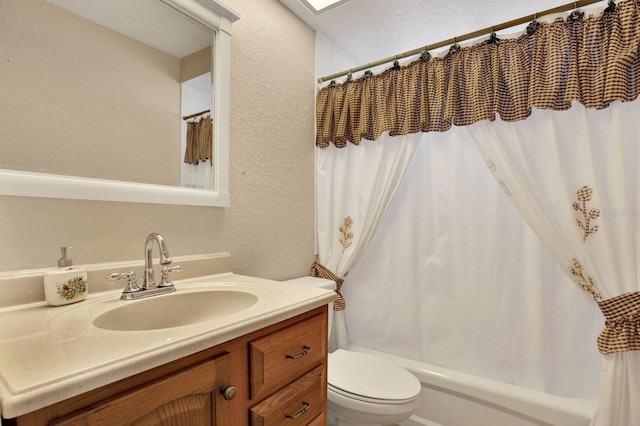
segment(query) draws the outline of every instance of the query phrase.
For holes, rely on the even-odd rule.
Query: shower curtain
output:
[[[342,291],[348,296],[367,294],[378,302],[353,303],[347,296],[349,340],[357,339],[356,310],[395,302],[393,312],[381,308],[367,326],[381,326],[394,318],[401,318],[392,327],[395,350],[410,348],[417,338],[400,333],[412,326],[428,336],[419,350],[437,357],[442,349],[431,346],[438,339],[447,344],[447,361],[465,363],[464,357],[493,360],[497,376],[504,373],[506,381],[528,380],[530,386],[546,390],[563,387],[535,377],[526,378],[533,365],[543,378],[547,371],[564,371],[584,357],[583,351],[563,358],[557,350],[573,343],[565,334],[593,333],[593,322],[607,318],[597,346],[605,358],[600,380],[599,411],[592,424],[602,426],[640,424],[640,380],[640,313],[640,295],[635,268],[640,231],[635,218],[638,206],[637,146],[637,113],[626,115],[610,103],[615,100],[635,101],[638,96],[640,68],[640,16],[638,0],[628,0],[609,6],[599,18],[558,20],[518,39],[494,44],[486,42],[439,59],[413,61],[408,67],[321,90],[317,96],[318,157],[334,155],[336,149],[360,143],[359,149],[384,139],[386,132],[395,135],[440,131],[453,138],[451,125],[466,126],[458,136],[470,146],[475,142],[501,187],[559,263],[549,278],[541,274],[538,262],[527,247],[522,254],[515,249],[523,241],[538,241],[499,222],[474,250],[467,251],[471,237],[486,231],[495,216],[482,214],[476,203],[480,188],[476,188],[454,203],[443,202],[451,193],[440,193],[434,184],[434,198],[422,193],[415,195],[432,201],[427,207],[448,206],[446,214],[421,214],[403,222],[401,245],[381,244],[386,255],[369,264],[372,274],[358,284],[358,274],[370,250],[354,258],[363,260],[337,273],[346,280]],[[338,263],[355,248],[363,250],[348,205],[335,202],[335,197],[357,200],[371,196],[369,192],[359,193],[349,184],[324,191],[318,187],[318,240],[334,240],[333,245],[320,243],[320,261]],[[555,121],[560,113],[581,114],[571,100],[578,100],[594,110],[588,118]],[[492,317],[504,306],[534,322],[522,328],[508,327],[517,315]],[[459,314],[453,308],[466,298],[478,304]],[[496,324],[505,339],[479,332]],[[534,107],[551,110],[551,119],[535,120],[538,115]],[[580,367],[577,375],[594,377],[592,363]],[[545,325],[551,328],[551,343],[540,343]],[[562,281],[574,293],[563,297],[556,291]],[[487,284],[498,288],[488,295],[473,292]],[[418,293],[405,292],[408,279],[418,283]],[[374,294],[365,291],[375,281],[384,289]],[[517,358],[511,358],[513,345],[526,348]],[[504,279],[509,269],[521,267],[520,275]],[[407,266],[391,276],[386,272],[398,263]],[[592,134],[597,127],[613,123],[619,126]],[[381,178],[376,173],[358,178],[363,182]],[[515,247],[501,252],[503,237]],[[432,237],[423,252],[422,234]],[[323,220],[323,211],[331,211],[333,221]],[[499,116],[512,123],[489,122]],[[576,390],[559,389],[558,393],[571,394]],[[412,254],[413,263],[402,262]],[[456,259],[452,269],[446,261]],[[522,370],[509,365],[521,363]]]
[[[640,101],[626,103],[616,102],[604,110],[588,110],[578,103],[566,111],[534,111],[528,120],[516,123],[481,121],[468,128],[496,179],[501,182],[516,207],[552,254],[558,263],[577,284],[596,301],[606,318],[605,327],[597,341],[600,352],[604,355],[599,412],[593,425],[640,425],[640,345],[640,275],[637,270],[640,259],[640,227],[637,222],[640,215]]]
[[[310,274],[332,279],[337,281],[345,277],[363,254],[377,230],[404,175],[421,137],[418,133],[394,138],[386,134],[377,141],[359,147],[351,145],[341,149],[331,148],[317,152],[317,204],[318,256],[319,264],[314,264]],[[344,305],[340,299],[340,303],[334,304],[334,313],[329,351],[346,347],[348,343],[344,317]],[[340,288],[337,289],[341,300]]]
[[[467,128],[454,127],[447,132],[422,133],[420,143],[386,216],[364,255],[348,274],[342,290],[348,307],[345,311],[346,325],[351,343],[392,354],[532,389],[570,397],[597,398],[601,359],[594,342],[602,327],[602,316],[592,299],[575,286],[524,221],[501,187],[497,184],[474,145]],[[363,141],[361,145],[377,142]]]

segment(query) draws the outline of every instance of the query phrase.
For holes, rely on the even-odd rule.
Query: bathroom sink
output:
[[[124,302],[96,316],[93,322],[94,326],[101,329],[119,331],[135,331],[154,330],[185,326],[220,319],[238,313],[251,307],[257,303],[259,299],[257,295],[250,292],[232,289],[183,292],[179,292],[131,301]]]

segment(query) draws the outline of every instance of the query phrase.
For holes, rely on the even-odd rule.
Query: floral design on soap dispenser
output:
[[[78,276],[68,279],[66,283],[58,284],[57,287],[57,292],[59,295],[67,300],[71,300],[78,296],[83,296],[87,289],[86,281],[82,276]]]

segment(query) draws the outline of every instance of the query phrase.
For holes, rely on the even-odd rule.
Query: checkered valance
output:
[[[374,140],[387,130],[391,136],[411,133],[448,130],[451,125],[466,126],[481,120],[494,120],[497,114],[505,121],[524,120],[530,115],[531,108],[562,110],[569,109],[574,99],[589,108],[605,108],[614,100],[632,101],[640,94],[640,0],[626,0],[613,10],[582,20],[558,20],[549,24],[541,24],[533,34],[491,43],[487,41],[449,54],[442,58],[419,59],[397,70],[390,69],[378,75],[367,76],[340,84],[333,84],[320,90],[316,98],[317,132],[316,145],[323,148],[333,144],[343,148],[348,141],[358,145],[362,138]]]

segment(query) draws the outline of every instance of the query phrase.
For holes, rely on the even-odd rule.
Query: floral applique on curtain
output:
[[[585,242],[588,236],[598,231],[599,225],[592,225],[591,221],[598,219],[600,216],[600,210],[596,208],[587,209],[587,202],[592,200],[593,191],[589,186],[584,186],[577,191],[578,202],[573,202],[573,209],[582,213],[583,218],[576,218],[576,223],[583,232],[583,242]],[[594,300],[599,301],[603,299],[596,287],[593,280],[586,272],[583,267],[576,258],[572,258],[572,265],[570,272],[575,282],[584,290],[589,293]]]
[[[588,236],[598,231],[599,225],[591,226],[591,221],[599,218],[600,214],[600,210],[596,208],[592,208],[587,211],[586,203],[592,199],[593,190],[587,186],[583,186],[577,193],[578,199],[582,204],[575,202],[573,204],[573,209],[581,212],[583,216],[583,220],[576,218],[577,225],[583,230],[583,242],[585,242]]]
[[[353,219],[350,217],[346,217],[344,220],[344,224],[338,229],[341,234],[341,238],[339,240],[343,248],[342,252],[344,253],[347,248],[351,246],[353,237],[354,237],[353,233],[348,231],[353,224]]]
[[[511,193],[507,185],[501,177],[496,166],[495,165],[492,160],[487,158],[486,163],[487,166],[494,176],[494,177],[499,185],[503,190],[506,194],[507,196],[511,197]]]
[[[600,293],[595,286],[593,279],[585,272],[581,264],[574,258],[572,258],[573,267],[570,270],[570,272],[573,277],[574,281],[584,290],[589,293],[594,300],[599,301],[603,298]]]

